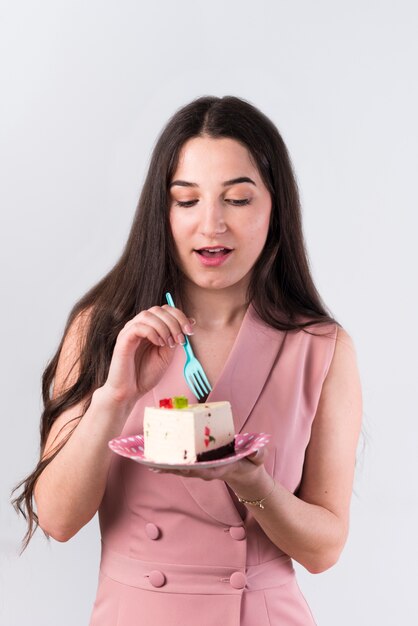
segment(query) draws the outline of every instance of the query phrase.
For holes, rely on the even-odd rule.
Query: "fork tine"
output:
[[[199,398],[204,396],[205,394],[205,389],[201,382],[200,381],[197,375],[197,371],[193,371],[191,374],[194,386],[195,386],[199,393]]]
[[[185,371],[184,373],[186,380],[187,383],[192,392],[197,398],[199,400],[202,394],[196,386],[192,377],[189,373]]]
[[[202,368],[196,368],[194,375],[200,386],[206,393],[209,393],[211,389],[209,382],[206,377]]]
[[[211,385],[202,367],[199,368],[199,373],[206,387],[207,392],[209,393],[212,389]]]

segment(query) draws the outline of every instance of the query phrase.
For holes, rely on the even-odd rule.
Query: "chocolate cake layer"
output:
[[[235,439],[229,443],[216,449],[201,453],[197,454],[197,460],[198,462],[202,461],[206,461],[215,460],[222,458],[235,452]]]

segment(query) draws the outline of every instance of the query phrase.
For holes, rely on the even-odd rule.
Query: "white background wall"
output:
[[[301,187],[305,232],[314,278],[324,300],[355,341],[363,383],[365,436],[361,442],[352,504],[351,533],[339,564],[321,575],[311,575],[298,566],[299,582],[320,626],[394,626],[418,623],[416,601],[418,512],[416,494],[418,417],[413,390],[417,369],[416,283],[417,171],[417,4],[412,1],[275,1],[154,2],[149,6],[134,0],[104,1],[0,1],[0,156],[1,354],[2,444],[0,482],[0,622],[6,626],[70,626],[87,624],[96,588],[99,554],[98,527],[95,519],[67,544],[47,543],[39,531],[22,557],[17,552],[25,527],[9,505],[10,488],[32,469],[37,459],[41,372],[56,349],[70,306],[115,263],[125,241],[154,142],[163,125],[176,109],[202,94],[236,95],[250,100],[275,121],[290,151]]]

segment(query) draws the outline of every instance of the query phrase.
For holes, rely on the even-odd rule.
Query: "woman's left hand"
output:
[[[222,480],[238,489],[240,485],[248,485],[248,483],[256,482],[259,475],[266,471],[264,467],[265,453],[265,448],[261,448],[254,453],[244,458],[232,463],[211,468],[201,469],[194,466],[189,469],[187,468],[180,470],[157,469],[149,468],[152,471],[160,473],[171,473],[183,477],[200,478],[207,481],[218,479]]]

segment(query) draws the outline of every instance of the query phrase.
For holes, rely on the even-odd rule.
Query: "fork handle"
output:
[[[175,305],[172,297],[170,293],[168,292],[165,294],[166,300],[169,306],[174,307],[175,307]]]
[[[190,343],[188,338],[185,334],[185,345],[182,346],[184,349],[187,355],[194,358],[194,354]],[[168,305],[172,307],[176,307],[175,306],[172,296],[168,291],[165,295]]]

